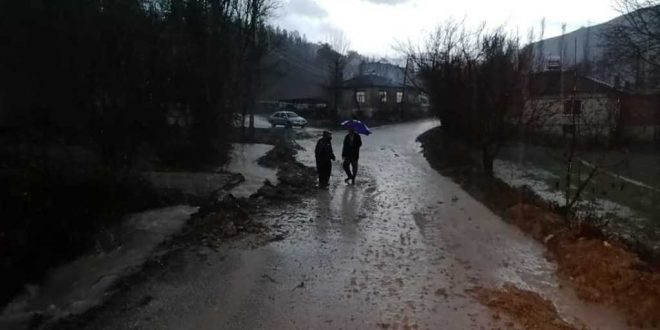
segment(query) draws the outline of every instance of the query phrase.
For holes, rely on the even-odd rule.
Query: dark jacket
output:
[[[353,137],[351,140],[351,133],[346,135],[344,140],[342,153],[342,157],[353,160],[357,160],[359,157],[359,150],[362,145],[361,136],[357,133],[353,133]]]
[[[315,155],[317,166],[320,164],[326,164],[336,159],[332,147],[331,138],[324,137],[319,139],[316,145],[315,150]]]

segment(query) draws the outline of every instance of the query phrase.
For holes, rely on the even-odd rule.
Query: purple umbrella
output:
[[[372,133],[368,127],[365,124],[358,120],[347,120],[341,123],[341,124],[344,128],[348,129],[350,128],[354,129],[357,133],[364,135],[369,135]]]

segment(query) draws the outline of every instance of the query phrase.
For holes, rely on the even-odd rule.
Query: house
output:
[[[578,74],[574,71],[556,71],[533,73],[528,76],[528,89],[524,100],[523,119],[531,132],[554,136],[567,136],[577,132],[580,136],[591,138],[596,141],[604,141],[605,139],[616,138],[621,126],[621,100],[624,94],[623,92],[606,83]]]
[[[429,106],[428,97],[418,88],[394,81],[385,77],[373,74],[364,74],[344,81],[339,94],[337,108],[339,116],[343,118],[349,118],[353,117],[364,118],[372,118],[377,117],[386,118],[412,116],[422,114],[428,112]]]

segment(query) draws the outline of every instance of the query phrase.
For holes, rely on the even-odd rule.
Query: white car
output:
[[[295,113],[290,111],[279,111],[274,113],[269,117],[269,121],[274,128],[278,125],[289,127],[298,126],[304,128],[307,124],[307,120]]]

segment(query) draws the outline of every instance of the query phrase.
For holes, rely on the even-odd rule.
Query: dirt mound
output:
[[[524,204],[518,204],[507,209],[505,213],[505,217],[509,222],[513,223],[524,231],[530,234],[538,240],[546,240],[551,235],[557,235],[562,229],[564,225],[564,222],[560,216],[534,205]]]
[[[660,324],[660,275],[652,270],[633,253],[628,251],[620,245],[597,239],[580,237],[576,231],[569,230],[557,214],[532,205],[520,204],[506,210],[507,219],[547,245],[551,255],[557,262],[559,275],[571,282],[581,298],[590,302],[603,303],[617,307],[627,315],[630,322],[638,326],[650,325],[656,327]]]
[[[559,266],[559,273],[573,283],[579,296],[588,301],[611,304],[624,311],[634,325],[659,327],[660,323],[660,275],[652,271],[632,253],[625,250],[619,246],[610,244],[605,241],[590,239],[579,239],[575,241],[565,241],[560,244],[554,244],[553,250]]]
[[[306,166],[296,161],[295,156],[297,152],[293,146],[285,144],[279,144],[258,160],[258,163],[263,166],[278,169],[277,177],[279,182],[276,186],[267,181],[256,193],[250,197],[257,198],[261,197],[272,200],[290,201],[298,199],[300,195],[308,193],[314,189],[316,185],[316,173],[315,169]]]
[[[581,329],[564,321],[559,315],[555,307],[552,303],[533,292],[522,290],[512,285],[506,285],[500,289],[476,288],[470,291],[479,302],[490,308],[493,313],[495,319],[499,319],[502,313],[517,324],[507,324],[507,328],[515,328],[533,330],[566,330]]]
[[[203,245],[210,246],[219,245],[227,239],[237,236],[243,233],[256,233],[265,231],[264,227],[260,224],[253,222],[248,211],[254,207],[242,200],[234,198],[233,196],[228,195],[221,200],[204,206],[194,215],[190,223],[192,231],[185,236],[194,241],[200,241]]]
[[[272,168],[278,168],[281,164],[291,163],[295,162],[295,156],[297,152],[292,146],[285,143],[277,143],[274,148],[269,151],[263,156],[258,159],[258,164],[265,167]]]

